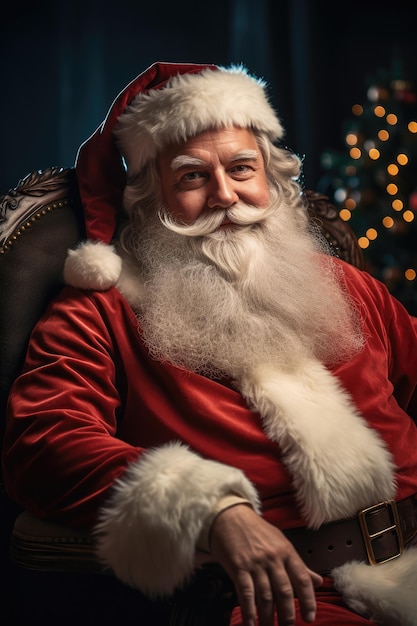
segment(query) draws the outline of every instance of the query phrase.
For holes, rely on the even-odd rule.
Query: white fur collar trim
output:
[[[347,393],[332,374],[316,360],[306,361],[298,365],[295,371],[285,372],[267,366],[261,367],[247,375],[240,385],[241,392],[251,406],[261,414],[266,434],[281,446],[286,467],[292,475],[300,507],[310,527],[318,527],[324,523],[355,515],[359,510],[374,503],[395,497],[394,465],[390,454],[377,433],[369,428],[357,411]]]

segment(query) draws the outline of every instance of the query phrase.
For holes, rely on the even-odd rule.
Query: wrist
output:
[[[219,499],[210,514],[206,519],[204,523],[197,542],[196,546],[198,550],[208,553],[210,553],[210,545],[211,531],[214,523],[218,516],[226,510],[238,505],[245,505],[253,508],[252,503],[247,499],[241,496],[234,494],[229,494]]]

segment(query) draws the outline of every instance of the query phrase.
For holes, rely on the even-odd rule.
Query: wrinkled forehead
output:
[[[227,161],[241,159],[252,159],[261,158],[261,153],[255,136],[251,129],[232,127],[220,129],[213,129],[202,132],[184,141],[172,142],[161,150],[157,156],[157,162],[169,163],[172,169],[176,169],[185,165],[194,163],[199,166],[200,162],[211,162],[213,158]]]

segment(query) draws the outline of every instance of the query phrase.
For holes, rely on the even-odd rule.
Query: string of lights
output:
[[[321,162],[324,173],[318,189],[330,196],[337,207],[342,219],[349,222],[358,237],[358,242],[363,251],[367,270],[385,283],[413,314],[417,314],[417,106],[417,95],[411,82],[384,74],[369,84],[364,102],[352,105],[352,117],[344,123],[342,131],[345,151],[328,150],[322,156]]]

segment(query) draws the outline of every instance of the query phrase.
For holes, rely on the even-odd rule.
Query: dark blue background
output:
[[[0,123],[2,159],[0,170],[0,193],[4,193],[30,171],[55,165],[72,166],[78,147],[101,122],[115,96],[133,78],[154,61],[209,62],[223,64],[242,62],[270,83],[272,100],[287,130],[286,143],[299,153],[306,154],[305,165],[306,186],[315,187],[320,175],[320,154],[328,147],[342,147],[342,121],[349,117],[352,103],[365,98],[367,82],[381,68],[387,68],[397,56],[401,57],[408,78],[415,80],[417,52],[416,22],[417,8],[399,0],[392,2],[310,0],[213,0],[209,2],[152,0],[146,3],[139,0],[48,0],[38,3],[23,1],[3,7],[0,34]]]

